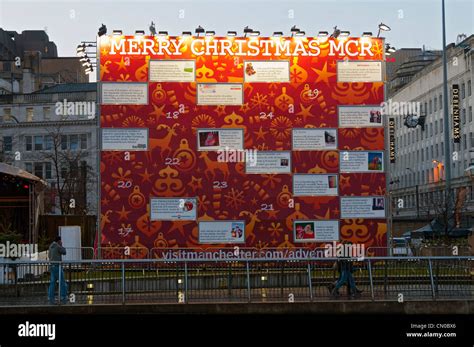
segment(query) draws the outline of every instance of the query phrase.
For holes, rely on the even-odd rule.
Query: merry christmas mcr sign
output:
[[[383,116],[381,106],[384,100],[384,41],[377,38],[255,38],[116,36],[99,37],[101,149],[100,165],[101,191],[100,243],[104,250],[127,246],[138,249],[209,248],[317,248],[329,243],[347,240],[370,247],[385,247],[387,239],[386,162]],[[146,257],[148,252],[135,252],[135,257]]]

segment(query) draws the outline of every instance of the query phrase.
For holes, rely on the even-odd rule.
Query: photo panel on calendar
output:
[[[339,241],[339,220],[295,220],[293,229],[294,237],[295,242],[301,243],[308,242],[322,242]]]
[[[339,160],[340,166],[340,172],[348,173],[357,172],[369,172],[367,173],[384,172],[384,151],[340,151],[340,156]]]

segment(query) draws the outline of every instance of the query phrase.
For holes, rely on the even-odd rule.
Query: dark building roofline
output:
[[[93,82],[94,83],[71,83],[57,84],[53,86],[36,91],[32,94],[42,94],[63,93],[86,92],[97,92],[97,83]]]

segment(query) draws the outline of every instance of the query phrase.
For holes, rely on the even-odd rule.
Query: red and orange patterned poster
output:
[[[100,240],[102,247],[127,246],[153,248],[175,248],[240,247],[265,248],[320,247],[326,242],[349,240],[370,247],[386,247],[387,229],[384,122],[379,108],[384,99],[383,69],[384,65],[384,44],[381,38],[264,38],[107,36],[99,38],[102,148],[100,168],[101,176],[101,199]]]

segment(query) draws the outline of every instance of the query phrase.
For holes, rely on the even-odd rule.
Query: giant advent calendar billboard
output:
[[[385,247],[387,238],[387,216],[384,125],[381,108],[384,97],[384,41],[377,38],[269,38],[106,36],[99,38],[100,70],[100,113],[102,150],[100,160],[101,201],[100,240],[102,247],[189,248],[230,247],[236,246],[258,248],[320,247],[327,242],[347,240],[370,247]]]

